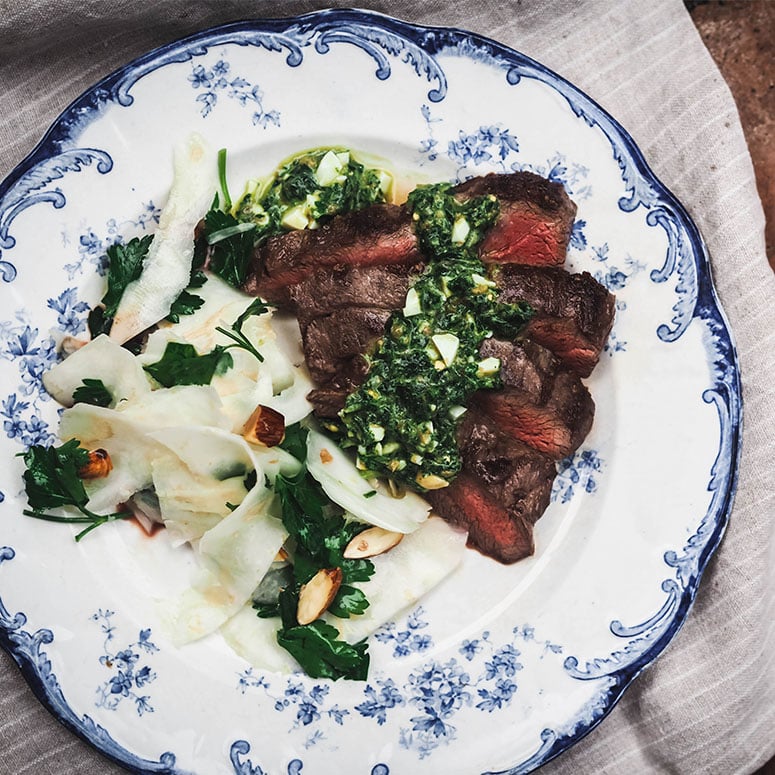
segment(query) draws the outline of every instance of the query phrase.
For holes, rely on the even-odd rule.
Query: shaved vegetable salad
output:
[[[240,291],[254,247],[264,238],[290,229],[313,228],[324,218],[389,198],[393,181],[389,171],[366,167],[348,150],[329,147],[296,155],[265,180],[249,182],[242,197],[233,203],[225,181],[225,152],[215,155],[197,135],[175,151],[173,182],[155,234],[110,247],[105,294],[89,315],[90,341],[63,340],[63,359],[44,376],[45,389],[63,406],[57,446],[31,447],[23,454],[29,517],[78,525],[77,541],[104,524],[134,518],[152,535],[163,525],[164,539],[198,559],[192,587],[163,606],[169,639],[178,646],[206,637],[220,637],[257,668],[286,671],[302,669],[312,677],[366,679],[368,666],[367,636],[433,587],[459,564],[467,535],[430,514],[428,503],[415,492],[397,494],[384,481],[363,478],[352,457],[316,428],[306,396],[313,386],[288,325],[267,304]]]

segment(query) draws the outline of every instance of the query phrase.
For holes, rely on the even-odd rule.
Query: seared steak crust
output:
[[[318,418],[335,419],[344,407],[348,395],[356,386],[354,385],[350,388],[337,387],[330,383],[314,389],[306,396],[312,405],[314,413]]]
[[[389,204],[376,204],[364,209],[336,216],[317,229],[292,231],[269,238],[255,250],[250,274],[243,288],[249,293],[279,304],[288,302],[287,288],[303,280],[319,268],[339,265],[352,266],[414,264],[422,260],[412,225],[411,215],[406,207]]]
[[[369,307],[393,310],[403,308],[412,277],[423,271],[424,264],[400,264],[383,266],[356,266],[338,265],[316,271],[289,288],[289,296],[303,330],[310,321],[338,309],[361,307]]]
[[[583,377],[589,376],[597,363],[612,327],[615,309],[615,297],[587,272],[572,274],[558,267],[524,267],[511,264],[495,268],[491,274],[500,289],[499,300],[505,302],[527,301],[536,312],[523,334],[549,349],[562,360],[564,364]]]
[[[424,264],[400,264],[383,266],[355,266],[339,265],[317,270],[288,288],[288,304],[296,313],[302,335],[302,344],[310,371],[319,386],[308,395],[317,417],[335,418],[343,407],[347,397],[366,377],[368,365],[363,356],[383,333],[385,323],[391,311],[403,307],[412,276],[422,271]]]
[[[512,563],[533,553],[532,527],[548,506],[556,468],[552,459],[515,439],[499,432],[491,419],[475,409],[471,409],[463,416],[457,433],[458,443],[463,459],[463,470],[449,487],[427,493],[427,497],[438,514],[454,524],[469,529],[469,546],[504,563]]]
[[[589,432],[594,416],[594,403],[589,392],[575,373],[563,368],[558,360],[548,350],[526,339],[512,343],[491,339],[483,343],[480,351],[484,357],[498,357],[501,361],[501,375],[504,385],[502,390],[481,390],[474,394],[471,405],[479,408],[491,417],[500,429],[555,459],[560,459],[575,451]]]
[[[513,515],[493,498],[484,482],[463,470],[448,487],[425,494],[435,511],[446,520],[469,531],[468,545],[505,564],[513,563],[534,553],[532,526],[521,517]]]
[[[469,180],[452,189],[456,198],[463,200],[482,195],[494,195],[500,202],[500,216],[481,244],[479,257],[487,263],[514,263],[535,266],[558,265],[564,262],[577,209],[562,185],[530,172],[517,172],[512,174],[490,174]]]
[[[523,519],[530,524],[534,524],[548,506],[556,470],[555,462],[548,456],[514,438],[501,432],[489,417],[475,409],[470,409],[463,417],[457,433],[458,442],[462,455],[464,468],[484,484],[493,498],[508,509],[510,513]]]
[[[350,365],[353,359],[363,360],[362,357],[383,333],[386,322],[390,314],[390,310],[373,307],[355,307],[335,310],[324,316],[314,319],[305,326],[302,335],[302,343],[308,368],[313,379],[317,382],[325,384]]]

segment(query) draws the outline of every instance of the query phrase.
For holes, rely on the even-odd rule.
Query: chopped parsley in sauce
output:
[[[368,355],[369,371],[366,381],[349,396],[340,415],[341,424],[331,423],[327,427],[338,435],[341,446],[356,448],[359,466],[365,475],[386,476],[421,491],[445,487],[461,469],[461,460],[456,441],[457,422],[471,396],[476,390],[501,387],[499,360],[492,358],[482,359],[478,351],[483,340],[494,335],[513,339],[533,313],[528,304],[505,304],[497,301],[498,291],[477,254],[478,245],[499,215],[499,204],[493,195],[482,196],[460,203],[451,195],[449,183],[418,187],[408,198],[422,252],[429,263],[408,291],[405,308],[392,314],[374,352]]]
[[[384,201],[392,185],[392,176],[385,170],[368,167],[356,160],[348,150],[337,148],[318,148],[294,156],[280,166],[277,172],[269,178],[250,182],[246,191],[234,206],[226,186],[225,153],[219,154],[219,170],[221,181],[221,192],[204,218],[196,255],[202,262],[207,252],[209,270],[238,289],[245,282],[255,246],[268,237],[294,229],[315,228],[333,215],[344,213]]]

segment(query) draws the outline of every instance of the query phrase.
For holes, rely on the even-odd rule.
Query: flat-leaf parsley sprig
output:
[[[89,497],[79,473],[89,462],[89,451],[81,447],[78,439],[73,439],[58,447],[32,446],[22,455],[26,468],[23,475],[29,508],[23,511],[24,515],[47,521],[89,525],[75,536],[75,540],[79,541],[92,530],[109,522],[132,517],[132,512],[119,512],[102,515],[96,514],[87,508]],[[49,513],[53,509],[69,508],[76,508],[83,516],[66,516]]]
[[[300,624],[297,616],[301,590],[322,569],[339,569],[342,584],[327,609],[330,614],[343,619],[364,613],[369,604],[365,594],[353,582],[368,582],[375,571],[374,563],[367,559],[346,559],[343,553],[355,535],[367,528],[365,524],[345,519],[341,509],[332,502],[303,465],[299,472],[293,476],[277,475],[274,488],[282,513],[282,521],[290,537],[292,561],[288,566],[285,584],[271,596],[253,604],[260,618],[280,617],[281,625],[276,635],[278,644],[292,655],[310,677],[319,678],[365,680],[368,672],[369,656],[365,638],[353,644],[341,639],[337,628],[321,618],[306,624]],[[298,423],[287,427],[285,440],[279,445],[303,463],[307,454],[307,429]]]
[[[255,357],[259,362],[263,362],[264,358],[243,332],[242,327],[249,317],[265,314],[270,309],[262,300],[257,298],[251,303],[232,325],[230,330],[219,326],[214,329],[232,340],[233,344],[225,345],[222,350],[234,348],[244,349]]]
[[[214,376],[223,374],[233,366],[233,359],[224,346],[217,346],[210,352],[200,355],[193,344],[171,341],[167,345],[161,359],[154,363],[143,366],[144,370],[163,386],[168,388],[177,385],[205,385],[210,384]]]
[[[73,393],[73,403],[84,403],[105,408],[110,406],[113,401],[113,396],[101,380],[89,378],[84,378],[81,385],[76,388]]]

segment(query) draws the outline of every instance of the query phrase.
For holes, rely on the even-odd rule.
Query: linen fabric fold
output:
[[[725,538],[705,572],[696,600],[683,627],[662,655],[638,676],[608,717],[568,751],[541,769],[549,775],[616,773],[750,773],[775,754],[775,481],[772,463],[775,451],[775,281],[765,256],[764,218],[751,162],[733,98],[680,0],[620,0],[519,0],[509,3],[437,0],[363,3],[362,7],[421,24],[453,26],[491,37],[542,62],[594,98],[630,132],[657,176],[686,207],[707,243],[717,290],[731,327],[741,365],[744,406],[743,449],[736,496]],[[1,0],[0,5],[0,88],[4,105],[0,121],[0,180],[25,157],[62,110],[86,88],[133,58],[163,44],[214,25],[249,18],[291,16],[327,7],[307,0],[289,0],[284,3],[238,0],[205,3],[98,0]],[[0,775],[88,775],[125,772],[62,727],[38,702],[7,652],[0,653]]]

